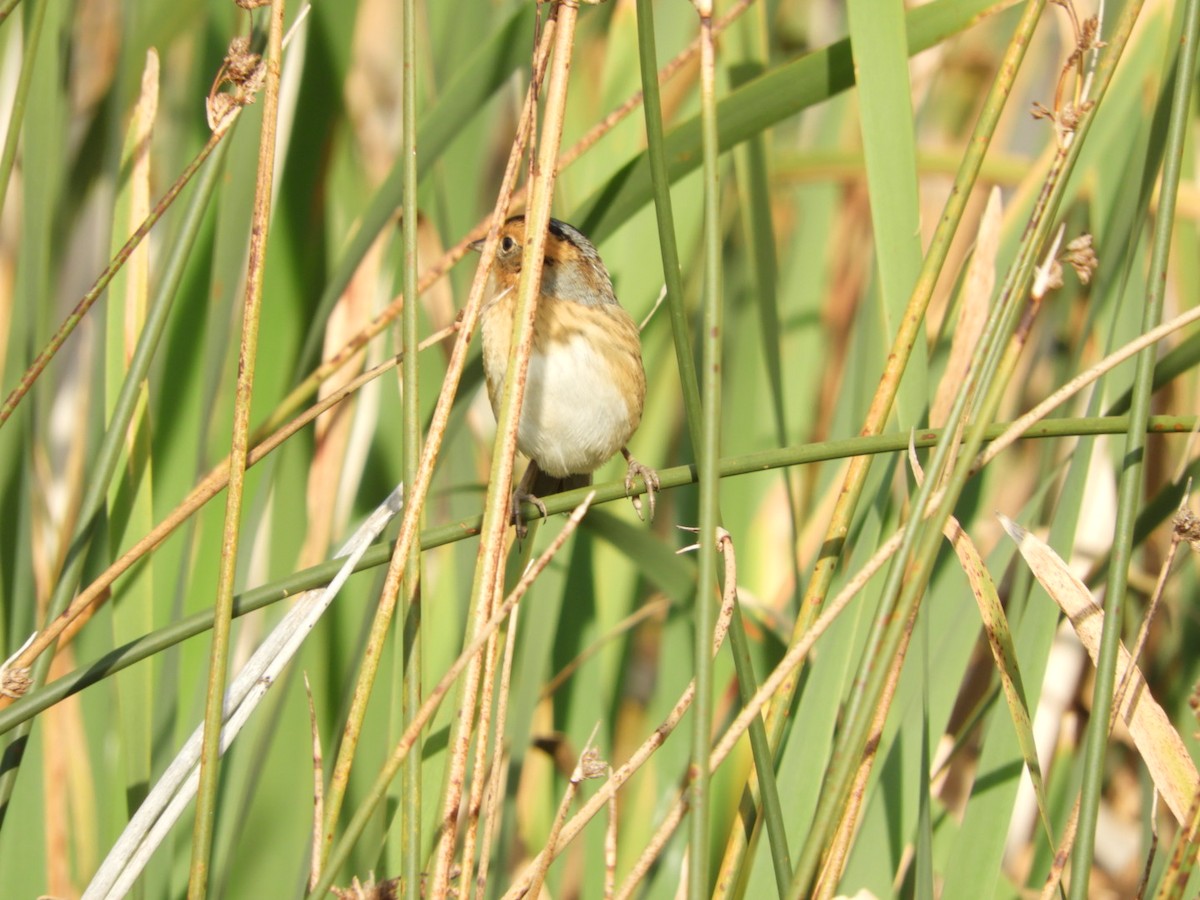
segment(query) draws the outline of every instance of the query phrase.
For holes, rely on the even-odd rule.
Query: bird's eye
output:
[[[505,235],[500,242],[500,250],[505,253],[511,253],[516,246],[516,241],[511,236]]]

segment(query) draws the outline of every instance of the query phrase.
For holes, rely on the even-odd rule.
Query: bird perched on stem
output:
[[[545,248],[544,266],[534,325],[534,337],[517,436],[517,447],[531,460],[513,496],[513,517],[520,537],[527,531],[518,511],[521,500],[531,501],[545,517],[547,509],[538,497],[591,484],[591,474],[619,450],[627,460],[626,492],[632,496],[635,477],[643,477],[652,518],[660,482],[655,471],[637,461],[625,446],[641,422],[646,389],[638,327],[616,299],[609,274],[592,243],[571,225],[551,218]],[[481,315],[484,369],[489,399],[494,412],[498,412],[512,347],[514,315],[525,237],[525,216],[514,216],[502,226],[488,294]],[[641,518],[641,502],[634,496],[634,506]],[[483,242],[478,240],[471,248],[481,250]]]

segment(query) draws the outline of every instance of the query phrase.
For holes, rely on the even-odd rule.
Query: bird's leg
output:
[[[624,446],[621,451],[628,464],[627,474],[624,482],[627,496],[631,497],[632,503],[640,519],[644,520],[640,496],[633,495],[635,478],[640,476],[643,480],[645,485],[645,492],[649,501],[649,516],[652,521],[655,512],[656,494],[661,488],[659,476],[655,470],[639,462]]]
[[[512,518],[518,539],[524,540],[528,532],[528,527],[520,511],[521,502],[531,502],[540,512],[542,518],[546,518],[548,514],[545,504],[531,492],[540,472],[537,462],[531,459],[519,483],[512,496]]]

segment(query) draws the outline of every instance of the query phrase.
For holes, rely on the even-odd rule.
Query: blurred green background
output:
[[[758,0],[720,35],[717,58],[723,342],[720,456],[749,471],[721,480],[720,513],[737,549],[739,597],[754,668],[761,681],[787,649],[851,448],[796,465],[806,448],[858,435],[889,353],[889,344],[1022,7],[1010,2],[881,3],[876,28],[831,0]],[[7,657],[40,627],[70,557],[78,562],[70,597],[160,522],[228,452],[262,103],[251,105],[158,224],[0,429],[0,641]],[[0,235],[0,386],[7,393],[145,214],[138,192],[156,203],[209,138],[203,104],[230,40],[267,20],[218,0],[24,0],[0,25],[0,132],[8,135]],[[642,524],[624,499],[596,507],[521,604],[505,737],[506,789],[483,896],[499,896],[545,843],[572,765],[588,738],[615,767],[656,728],[692,678],[696,560],[675,555],[700,517],[695,484],[664,491],[653,524]],[[400,294],[401,4],[387,0],[317,1],[287,47],[251,426]],[[112,648],[213,608],[224,510],[222,495],[139,560],[57,652],[49,679],[92,668],[99,682],[30,719],[1,711],[6,743],[34,721],[18,770],[13,742],[1,762],[0,882],[6,897],[78,897],[137,805],[203,716],[209,633],[169,645],[114,675],[100,662]],[[1054,855],[1019,789],[1022,759],[968,583],[951,551],[934,565],[838,893],[1018,897],[1041,888]],[[1038,737],[1056,840],[1079,790],[1092,671],[992,515],[998,510],[1044,536],[1097,587],[1114,533],[1124,437],[1075,437],[1130,389],[1132,361],[1062,408],[1056,437],[1017,444],[967,485],[956,508],[1006,602],[1029,711],[1038,714],[1045,673],[1063,699]],[[1070,271],[1040,307],[996,419],[1009,420],[1140,331],[1183,3],[1147,2],[1068,181],[1056,220],[1095,239],[1100,267],[1089,285]],[[312,829],[312,742],[302,672],[309,678],[328,771],[384,573],[385,551],[352,578],[222,763],[210,888],[213,897],[303,895]],[[511,145],[536,40],[533,2],[415,3],[419,273],[433,266],[487,216]],[[324,559],[403,477],[400,383],[390,371],[249,471],[235,589],[271,588]],[[950,357],[989,190],[1004,203],[989,267],[999,284],[1016,255],[1057,141],[1053,125],[1029,115],[1034,101],[1050,107],[1076,37],[1070,13],[1052,3],[1042,14],[945,261],[887,432],[905,439],[964,379]],[[640,323],[650,391],[632,452],[659,470],[695,462],[667,309],[643,118],[639,105],[559,173],[553,211],[595,240],[623,304]],[[774,762],[793,863],[806,841],[882,586],[878,578],[817,643]],[[564,151],[642,87],[635,2],[612,0],[580,9],[566,112]],[[692,55],[661,88],[685,311],[698,349],[703,266],[698,64]],[[1093,895],[1132,896],[1147,861],[1153,783],[1121,726],[1108,750]],[[494,432],[473,350],[423,516],[427,530],[471,521],[481,513]],[[1194,755],[1196,726],[1187,701],[1197,678],[1196,566],[1177,561],[1141,663],[1153,693]],[[1171,539],[1166,525],[1197,452],[1187,433],[1148,440],[1124,629],[1130,642]],[[465,536],[422,553],[422,683],[432,687],[461,651],[478,544]],[[616,878],[624,878],[676,796],[690,759],[685,723],[619,793]],[[897,447],[875,459],[833,583],[834,593],[903,521],[916,488]],[[1200,294],[1193,97],[1165,286],[1166,316],[1192,308]],[[96,461],[146,308],[170,304],[119,467],[106,481]],[[389,649],[361,737],[342,821],[354,812],[399,733],[399,651]],[[411,799],[396,783],[335,882],[400,876],[399,813]],[[547,897],[605,897],[604,824],[596,820],[548,872]],[[1194,328],[1162,344],[1154,414],[1196,415],[1198,345]],[[745,742],[713,777],[709,829],[713,879],[738,816],[752,757]],[[454,694],[422,736],[421,842],[432,849]],[[181,897],[188,879],[190,811],[151,861],[136,896]],[[474,254],[421,295],[419,334],[448,326],[467,298]],[[148,173],[129,163],[131,118],[151,49],[160,65]],[[653,4],[660,67],[697,37],[697,11],[683,0]],[[689,844],[685,827],[673,836],[634,894],[675,897]],[[777,891],[766,837],[757,841],[729,894],[763,898]],[[277,603],[236,620],[231,652],[236,667],[286,608]],[[421,353],[418,405],[427,421],[446,369],[449,341]],[[717,735],[742,707],[725,650],[713,667]],[[398,352],[398,329],[391,324],[321,390]],[[81,503],[99,477],[105,503],[82,545]],[[1158,886],[1175,823],[1164,812],[1150,886]],[[620,458],[596,473],[597,484],[624,477]],[[555,516],[534,539],[538,551],[563,524]],[[791,447],[764,467],[746,456]],[[578,666],[548,694],[544,687],[573,660]],[[1127,5],[1108,4],[1106,28]]]

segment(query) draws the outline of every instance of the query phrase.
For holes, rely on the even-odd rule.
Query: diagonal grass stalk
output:
[[[202,170],[187,208],[178,238],[166,263],[160,283],[148,310],[146,320],[117,398],[88,482],[89,487],[82,502],[79,523],[71,539],[74,552],[69,554],[58,577],[48,610],[47,621],[55,624],[66,613],[80,579],[95,525],[102,510],[108,488],[117,472],[130,422],[136,409],[139,392],[146,378],[166,327],[187,259],[202,223],[223,168],[225,151],[219,148],[209,166]],[[0,810],[6,809],[19,771],[28,727],[22,727],[12,739],[9,766],[0,778]],[[7,663],[8,667],[31,668],[30,687],[40,686],[48,673],[52,654],[41,655],[36,637],[18,658]],[[54,647],[60,629],[41,649]],[[2,699],[11,700],[7,694]]]
[[[13,101],[13,106],[0,158],[0,211],[4,208],[18,147],[18,138],[22,127],[41,36],[44,26],[48,0],[36,0],[26,33],[20,74]],[[0,8],[0,22],[4,21],[15,6],[16,2],[10,2],[4,8]],[[8,415],[0,415],[0,425],[6,419]]]
[[[353,704],[343,730],[343,735],[326,799],[326,817],[322,851],[327,856],[333,844],[334,833],[347,788],[353,759],[383,646],[395,607],[410,546],[418,539],[418,515],[427,497],[437,456],[440,452],[450,414],[466,363],[468,346],[478,320],[488,273],[496,254],[498,234],[513,192],[518,167],[528,135],[519,128],[494,208],[488,235],[476,273],[429,429],[416,481],[407,491],[408,503],[392,555],[377,611],[373,620],[361,669],[355,685]],[[550,46],[553,29],[547,28],[534,71],[540,70]],[[537,98],[531,89],[525,103],[531,108]]]
[[[520,278],[515,301],[514,320],[509,367],[497,412],[497,438],[494,446],[475,571],[470,594],[472,607],[469,633],[476,634],[491,614],[491,605],[503,573],[504,535],[509,522],[518,426],[533,343],[534,327],[555,182],[578,9],[568,2],[554,5],[554,48],[548,73],[542,133],[535,153],[531,153],[531,172]],[[473,658],[458,699],[463,714],[453,721],[431,886],[433,896],[442,896],[449,883],[472,721],[471,711],[475,709],[481,660]],[[531,98],[540,80],[535,77],[531,86]],[[537,108],[530,106],[531,118]]]
[[[1029,0],[1013,34],[969,141],[913,290],[907,310],[901,318],[884,373],[863,426],[864,435],[881,433],[889,416],[904,371],[935,288],[999,120],[1044,5],[1044,0]],[[832,550],[819,558],[805,592],[790,642],[796,642],[816,618],[834,575],[869,469],[871,457],[854,457],[822,544]],[[771,706],[766,720],[772,747],[779,747],[787,720],[785,713],[791,708],[800,682],[793,679],[784,682],[782,693]],[[757,829],[757,823],[749,841],[739,829],[731,835],[722,868],[728,873],[739,872]],[[735,883],[734,875],[726,874],[725,881]],[[750,787],[753,797],[756,786],[752,780]]]
[[[668,306],[671,322],[676,366],[680,376],[687,424],[693,447],[702,448],[704,414],[690,336],[690,325],[685,307],[664,142],[661,101],[657,79],[653,78],[657,58],[652,4],[647,0],[639,0],[637,9],[639,26],[638,37],[649,161]],[[777,791],[773,788],[773,763],[761,720],[751,725],[751,737],[756,769],[768,786],[764,804],[771,836],[772,857],[780,889],[791,869]],[[756,686],[740,610],[734,607],[730,644],[734,657],[740,691],[746,696],[752,695]]]
[[[333,849],[321,880],[309,893],[309,897],[324,897],[329,890],[334,876],[348,857],[350,850],[361,835],[374,810],[383,799],[388,785],[398,772],[405,758],[412,751],[420,733],[458,678],[478,656],[492,636],[507,620],[529,588],[576,529],[592,500],[589,495],[576,509],[565,527],[523,575],[516,586],[477,631],[425,700],[420,711],[396,745],[392,753],[376,778],[371,790],[348,825],[340,843]]]
[[[1145,437],[1139,428],[1149,417],[1155,355],[1148,349],[1137,356],[1128,430],[1119,480],[1119,492],[1112,553],[1104,605],[1105,619],[1096,671],[1091,717],[1083,757],[1084,766],[1077,837],[1072,858],[1071,900],[1083,900],[1088,894],[1099,804],[1104,781],[1104,764],[1115,685],[1115,673],[1132,545],[1134,521],[1141,502]],[[1153,243],[1142,324],[1144,332],[1152,329],[1161,321],[1171,237],[1186,134],[1190,127],[1189,113],[1200,35],[1200,2],[1191,0],[1186,4],[1177,51],[1169,58],[1173,76],[1163,81],[1173,89],[1160,196],[1160,210],[1154,221]]]
[[[903,543],[891,567],[882,594],[881,607],[868,642],[859,684],[847,711],[847,727],[829,767],[827,787],[791,885],[790,896],[804,895],[816,874],[818,862],[852,778],[878,701],[883,695],[887,667],[872,665],[872,661],[893,659],[902,639],[903,627],[922,597],[941,538],[941,525],[958,499],[990,416],[994,413],[1012,370],[1000,371],[1001,358],[1024,305],[1020,300],[1033,279],[1036,257],[1050,230],[1072,166],[1094,118],[1094,109],[1082,117],[1070,140],[1061,144],[1050,176],[1046,181],[1033,218],[1026,229],[1019,256],[1010,268],[998,302],[979,342],[980,365],[973,367],[958,394],[948,420],[948,428],[961,419],[973,394],[984,398],[967,433],[964,451],[950,476],[930,522],[925,520],[925,510],[950,454],[950,442],[939,443],[928,469],[928,477],[914,500]],[[1094,85],[1094,103],[1100,104],[1141,7],[1135,2],[1127,6],[1103,56]]]

